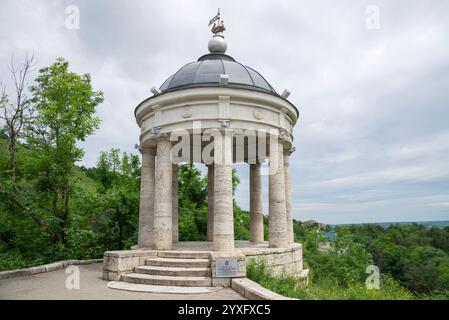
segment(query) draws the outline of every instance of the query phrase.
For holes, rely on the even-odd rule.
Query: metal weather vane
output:
[[[218,11],[217,15],[210,20],[209,25],[210,27],[213,23],[212,32],[212,33],[216,34],[221,33],[226,30],[226,29],[223,22],[220,17],[220,9],[218,9]]]

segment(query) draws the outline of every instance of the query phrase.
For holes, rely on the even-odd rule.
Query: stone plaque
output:
[[[236,258],[221,258],[216,260],[216,272],[215,277],[236,277],[237,275],[238,267],[238,263]]]

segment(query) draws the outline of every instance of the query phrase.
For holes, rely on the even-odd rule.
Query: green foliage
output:
[[[296,241],[303,243],[303,254],[306,267],[310,269],[310,284],[308,288],[301,288],[294,296],[303,299],[442,299],[449,297],[449,285],[447,281],[447,253],[444,239],[446,239],[449,228],[440,229],[430,228],[415,224],[407,225],[393,225],[385,229],[381,226],[373,224],[363,225],[339,226],[336,229],[338,237],[332,243],[329,250],[318,250],[319,245],[326,241],[323,232],[318,225],[307,225],[295,220],[294,227]],[[381,273],[381,290],[368,290],[365,286],[366,277],[365,268],[371,264],[378,266]]]
[[[207,241],[207,208],[208,184],[207,177],[203,177],[199,169],[191,164],[178,166],[179,188],[179,229],[181,241]],[[235,239],[240,240],[249,240],[249,213],[241,209],[235,202],[233,207],[234,213],[234,225]],[[234,191],[240,181],[236,174],[236,170],[233,170],[233,189]]]
[[[329,280],[310,284],[309,288],[300,287],[295,297],[300,299],[315,300],[407,300],[416,299],[412,294],[405,289],[395,280],[388,276],[381,276],[381,289],[367,289],[364,284],[356,283],[349,285],[351,286],[342,287]]]
[[[336,250],[326,252],[311,254],[306,251],[305,256],[309,266],[313,273],[314,277],[317,281],[323,281],[330,277],[335,280],[336,284],[343,287],[348,287],[354,284],[364,282],[367,276],[365,272],[366,267],[372,264],[371,256],[362,245],[352,243],[342,247],[341,244],[337,244]]]
[[[261,259],[253,259],[248,262],[247,267],[247,277],[252,280],[258,283],[262,286],[282,295],[289,297],[295,297],[301,284],[299,282],[294,276],[281,274],[279,275],[275,275],[265,260]]]
[[[57,147],[60,144],[72,145],[78,140],[84,140],[87,136],[92,134],[99,124],[99,119],[94,115],[96,106],[103,101],[103,93],[93,91],[89,74],[79,75],[68,70],[69,64],[63,58],[59,58],[51,66],[40,69],[34,84],[30,89],[32,95],[33,109],[37,114],[33,115],[33,120],[29,129],[36,143],[42,143],[43,145],[52,144]],[[66,151],[73,151],[69,149]]]
[[[312,278],[314,281],[310,283],[308,287],[305,286],[302,280],[290,275],[280,274],[276,275],[267,264],[265,260],[258,260],[252,259],[247,266],[247,277],[250,279],[275,292],[288,297],[306,300],[409,300],[414,298],[412,294],[403,288],[399,283],[388,276],[382,277],[380,290],[372,289],[367,289],[364,284],[357,282],[350,282],[343,286],[338,284],[338,278],[330,275],[324,276],[323,274],[319,279]],[[317,275],[321,272],[317,270]]]
[[[100,252],[106,249],[123,249],[128,248],[137,242],[137,231],[139,200],[140,172],[140,160],[136,155],[121,154],[119,149],[113,149],[109,152],[101,152],[97,163],[97,167],[90,169],[88,174],[98,182],[96,189],[92,190],[84,185],[79,185],[77,195],[79,210],[90,214],[86,217],[80,216],[78,221],[74,222],[72,232],[78,237],[83,237],[87,240],[92,240],[99,248],[93,252]],[[84,231],[80,228],[87,223],[88,230]],[[86,245],[91,248],[90,241],[85,241]],[[85,252],[86,248],[81,248],[80,252]]]
[[[102,93],[93,91],[89,75],[79,75],[69,71],[67,62],[58,58],[51,66],[40,69],[31,89],[30,114],[27,118],[24,137],[17,146],[17,179],[11,179],[8,174],[6,141],[9,137],[2,134],[0,149],[0,253],[3,257],[1,267],[3,269],[13,266],[27,266],[31,264],[64,259],[72,256],[71,223],[79,219],[78,212],[71,214],[77,199],[71,199],[79,182],[80,175],[76,171],[75,162],[81,159],[83,152],[77,145],[77,141],[82,141],[98,127],[99,120],[95,115],[95,107],[103,101]]]
[[[387,274],[398,280],[408,289],[416,294],[427,295],[448,295],[449,289],[449,251],[446,239],[449,239],[449,228],[430,228],[417,224],[408,225],[391,225],[385,229],[377,225],[347,226],[336,227],[340,239],[350,240],[363,245],[373,257],[374,264],[378,265],[382,273]]]
[[[249,240],[250,238],[250,215],[248,211],[243,210],[234,202],[233,210],[234,216],[234,238],[237,240]]]
[[[24,268],[33,266],[45,263],[45,259],[43,257],[39,258],[37,257],[33,259],[27,258],[22,255],[19,251],[10,251],[6,252],[0,252],[0,271],[4,270],[8,270]]]
[[[187,165],[181,165],[178,167],[179,211],[179,235],[181,241],[205,241],[207,238],[207,179],[203,178],[200,171],[194,165],[191,164]]]
[[[84,151],[76,145],[78,141],[83,141],[98,128],[99,120],[95,115],[96,106],[103,101],[103,93],[93,91],[89,75],[79,75],[68,70],[69,63],[60,58],[50,66],[40,69],[38,75],[30,89],[32,96],[32,114],[25,129],[26,142],[30,157],[25,169],[26,173],[36,178],[33,181],[38,192],[39,207],[52,213],[53,222],[51,228],[54,237],[65,246],[67,245],[66,229],[70,223],[70,198],[75,183],[72,174],[75,162],[81,159]]]

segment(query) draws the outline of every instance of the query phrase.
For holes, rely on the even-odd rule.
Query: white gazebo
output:
[[[208,45],[209,53],[183,66],[165,81],[160,88],[152,88],[153,95],[142,102],[135,108],[135,117],[141,130],[139,150],[142,154],[142,163],[138,245],[131,251],[105,252],[105,279],[133,281],[129,274],[139,274],[135,269],[153,259],[159,260],[148,265],[155,267],[175,267],[176,263],[159,259],[207,259],[211,285],[224,285],[234,277],[244,276],[244,265],[248,257],[264,256],[273,267],[293,274],[302,272],[302,257],[301,244],[294,244],[289,157],[293,150],[293,130],[298,118],[298,110],[287,98],[289,93],[286,89],[280,96],[259,72],[238,62],[226,53],[227,45],[223,35],[224,27],[218,16],[212,30],[214,34]],[[208,166],[208,195],[207,242],[179,242],[178,229],[178,186],[177,167],[179,163],[202,163]],[[232,163],[247,163],[250,167],[250,204],[251,236],[250,241],[234,241],[232,175]],[[262,183],[262,174],[269,176],[269,240],[264,242]],[[225,265],[235,264],[235,272],[222,272],[220,259],[228,259]],[[260,166],[269,163],[263,173]],[[116,265],[114,261],[121,261],[123,267]]]

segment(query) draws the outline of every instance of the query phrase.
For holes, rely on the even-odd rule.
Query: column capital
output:
[[[155,142],[166,141],[170,141],[170,133],[158,133],[151,137],[151,139]]]
[[[156,153],[156,148],[152,146],[139,146],[138,150],[142,155],[145,154],[153,155],[153,157]]]

